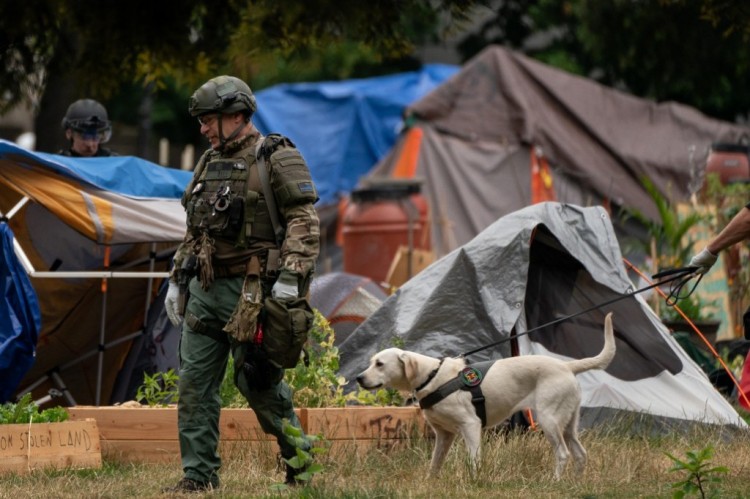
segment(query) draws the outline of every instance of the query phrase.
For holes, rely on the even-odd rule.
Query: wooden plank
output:
[[[222,441],[248,441],[271,440],[275,441],[275,437],[265,434],[262,429],[254,412],[249,409],[222,409],[220,420],[220,431]],[[298,417],[301,410],[296,410]]]
[[[307,425],[306,432],[310,434],[321,434],[328,440],[386,440],[410,438],[416,434],[424,435],[426,430],[424,421],[418,407],[364,407],[348,408],[331,408],[307,409]]]
[[[75,406],[67,409],[70,415],[71,420],[80,420],[88,418],[92,418],[97,421],[102,439],[113,440],[141,440],[145,438],[154,437],[161,439],[177,439],[177,412],[174,407],[158,408],[145,407],[133,408],[123,408],[116,406],[97,407],[87,406]]]
[[[96,421],[92,419],[83,421],[71,421],[59,423],[47,423],[0,425],[0,473],[8,472],[23,473],[42,468],[101,468],[101,452],[99,434]]]
[[[102,439],[122,441],[129,440],[146,440],[155,435],[159,439],[178,439],[177,418],[177,411],[175,407],[158,408],[142,407],[137,408],[112,406],[97,407],[87,406],[75,406],[67,409],[72,420],[81,420],[87,418],[97,419]],[[222,440],[272,440],[275,438],[265,434],[262,430],[255,414],[250,408],[245,409],[222,409],[220,419],[220,430]],[[303,410],[297,410],[298,418]]]

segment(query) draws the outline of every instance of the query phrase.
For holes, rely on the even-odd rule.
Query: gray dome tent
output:
[[[450,253],[410,280],[393,295],[340,346],[341,374],[351,381],[366,367],[369,357],[379,350],[393,345],[396,338],[407,349],[436,357],[455,356],[510,337],[512,330],[517,334],[630,293],[635,289],[626,273],[610,217],[602,207],[587,208],[551,202],[530,206],[502,217],[469,242]],[[694,422],[747,427],[739,415],[715,389],[701,369],[686,354],[638,293],[570,320],[563,321],[469,356],[470,362],[515,355],[541,354],[562,358],[581,358],[599,353],[603,343],[603,321],[606,313],[613,310],[617,345],[616,357],[606,371],[589,371],[578,376],[582,391],[581,427],[592,427],[626,414],[638,416],[652,428],[669,428]]]

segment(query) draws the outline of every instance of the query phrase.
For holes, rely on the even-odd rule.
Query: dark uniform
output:
[[[92,157],[104,157],[117,156],[117,154],[108,149],[102,147],[98,147],[97,151]],[[58,152],[59,156],[60,155],[72,157],[85,157],[81,155],[70,149],[63,149]]]
[[[97,151],[92,156],[87,156],[80,154],[73,149],[73,138],[70,139],[70,146],[66,149],[59,150],[58,154],[71,157],[102,157],[117,156],[110,150],[102,147],[102,144],[108,142],[111,136],[112,125],[108,118],[108,114],[104,106],[96,100],[90,99],[81,99],[72,103],[68,108],[62,122],[62,126],[66,133],[69,129],[74,132],[95,137],[98,143]]]
[[[280,136],[270,136],[258,144],[263,138],[253,128],[250,134],[224,144],[220,150],[208,150],[201,158],[182,199],[187,215],[187,233],[176,253],[172,281],[179,280],[181,270],[193,255],[197,261],[196,275],[190,279],[180,347],[180,370],[178,416],[179,439],[185,479],[217,487],[221,460],[217,451],[219,438],[220,390],[230,352],[235,364],[235,383],[257,416],[264,431],[275,436],[285,459],[297,454],[282,432],[282,420],[287,419],[293,426],[301,427],[293,408],[291,388],[283,381],[283,369],[257,359],[256,326],[266,296],[270,295],[275,281],[282,278],[297,284],[300,297],[307,294],[319,249],[319,220],[313,205],[317,198],[306,164],[292,142]],[[278,245],[259,175],[257,156],[263,154],[280,221],[285,228],[283,243]],[[240,91],[251,92],[243,82],[232,77],[217,77],[205,84],[196,94],[235,82]],[[194,109],[193,98],[190,112],[197,115],[202,108]],[[255,111],[253,98],[250,113]]]

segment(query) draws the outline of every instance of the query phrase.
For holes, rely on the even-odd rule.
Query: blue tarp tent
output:
[[[22,392],[31,391],[35,400],[43,398],[52,387],[63,393],[69,404],[109,403],[111,390],[133,338],[141,336],[147,311],[157,291],[158,279],[166,274],[172,252],[185,233],[185,214],[179,199],[192,173],[162,167],[138,158],[127,156],[108,158],[71,158],[27,151],[0,139],[0,215],[7,218],[7,225],[13,232],[19,251],[14,254],[13,244],[2,248],[4,259],[17,255],[37,294],[41,319],[35,358],[22,380],[9,388],[4,376],[0,377],[1,388]]]
[[[41,326],[41,316],[36,294],[26,273],[16,258],[13,249],[13,233],[6,222],[0,222],[0,236],[2,248],[2,265],[0,265],[0,285],[2,289],[2,298],[0,302],[0,381],[0,404],[10,400],[19,383],[33,364],[38,336]]]
[[[401,128],[402,113],[405,107],[424,96],[460,70],[459,66],[433,64],[423,66],[422,70],[379,77],[332,82],[282,84],[257,92],[258,110],[253,119],[256,126],[265,134],[273,132],[288,136],[294,141],[308,163],[320,197],[320,205],[335,203],[340,194],[349,194],[358,182],[394,145]]]

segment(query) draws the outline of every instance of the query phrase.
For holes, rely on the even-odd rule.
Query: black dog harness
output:
[[[480,386],[488,370],[496,362],[492,360],[479,363],[466,367],[460,371],[457,377],[450,380],[423,398],[419,400],[420,409],[427,409],[432,407],[457,390],[470,390],[472,397],[472,403],[482,423],[482,427],[486,427],[486,419],[485,400]],[[442,365],[443,359],[440,364],[431,374],[426,382],[419,386],[416,391],[420,390],[432,380]]]

